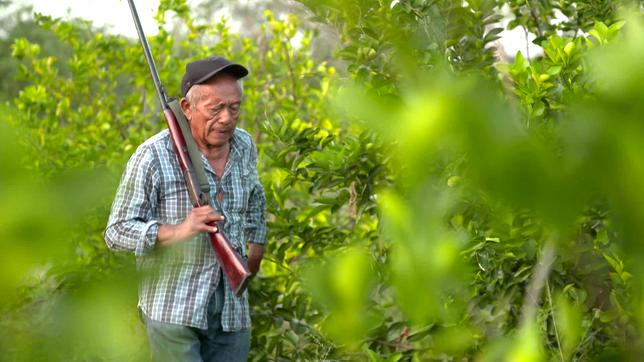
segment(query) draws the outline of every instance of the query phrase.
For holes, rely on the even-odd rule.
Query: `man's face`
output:
[[[197,101],[195,107],[190,107],[184,108],[184,112],[189,120],[192,135],[199,146],[207,148],[215,148],[227,146],[229,141],[233,134],[240,114],[241,96],[242,96],[240,86],[237,81],[233,76],[225,75],[217,77],[214,81],[201,85],[200,89],[201,95]]]

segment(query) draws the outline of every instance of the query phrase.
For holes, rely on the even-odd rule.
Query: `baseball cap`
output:
[[[233,75],[238,79],[245,77],[248,73],[248,71],[244,66],[232,62],[222,57],[216,56],[215,56],[204,59],[196,60],[191,62],[186,65],[186,70],[182,78],[181,87],[182,96],[185,97],[191,86],[203,83],[214,76],[221,73],[225,73]]]

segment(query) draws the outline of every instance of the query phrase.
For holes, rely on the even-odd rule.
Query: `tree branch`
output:
[[[524,299],[522,308],[521,325],[526,325],[534,319],[539,302],[541,292],[549,276],[555,257],[554,249],[555,241],[558,237],[558,233],[553,233],[546,241],[542,248],[540,258],[537,264]]]

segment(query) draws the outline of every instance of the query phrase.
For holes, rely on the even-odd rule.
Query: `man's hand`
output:
[[[264,251],[264,246],[260,244],[253,243],[249,243],[248,258],[248,264],[249,270],[254,276],[258,272],[260,267],[261,261],[263,257]]]
[[[157,244],[161,246],[169,245],[181,241],[189,240],[201,232],[216,232],[218,227],[206,224],[224,220],[223,215],[216,213],[212,207],[208,205],[196,208],[193,208],[187,217],[182,223],[175,225],[160,225],[157,237]]]

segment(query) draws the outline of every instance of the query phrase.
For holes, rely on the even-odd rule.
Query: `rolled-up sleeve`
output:
[[[139,147],[129,160],[117,190],[116,196],[112,206],[108,224],[104,235],[107,246],[113,250],[133,251],[137,257],[147,254],[155,245],[159,224],[153,217],[153,211],[156,207],[157,194],[160,175],[154,164],[150,150],[144,147]]]
[[[251,143],[252,146],[250,160],[250,165],[251,169],[250,176],[251,177],[249,203],[246,215],[245,230],[246,240],[252,243],[261,244],[265,244],[267,236],[267,228],[265,218],[266,201],[265,198],[264,189],[259,179],[257,169],[257,150],[254,144]]]

